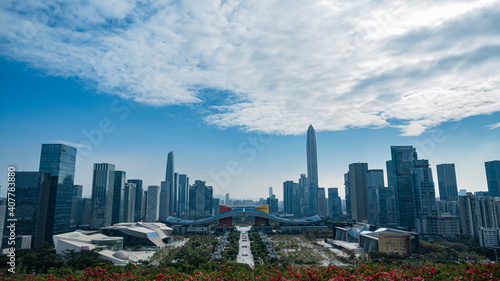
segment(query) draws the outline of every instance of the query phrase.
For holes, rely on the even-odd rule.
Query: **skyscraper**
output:
[[[124,194],[123,206],[122,210],[123,214],[121,216],[122,219],[121,222],[133,222],[134,220],[135,215],[136,185],[135,183],[125,183]]]
[[[112,205],[113,203],[112,216],[112,224],[120,223],[125,221],[123,216],[124,212],[125,200],[125,190],[126,176],[126,172],[122,171],[115,171],[114,183],[113,200]]]
[[[300,190],[300,186],[299,184],[292,181],[286,181],[283,183],[284,201],[284,212],[288,214],[292,214],[296,217],[302,217],[302,215],[300,207],[300,199],[299,194]]]
[[[179,201],[179,175],[178,173],[174,173],[174,179],[173,181],[174,183],[172,187],[173,191],[173,197],[171,201],[172,206],[171,204],[170,213],[172,215],[178,215]]]
[[[161,221],[165,221],[169,216],[173,215],[170,211],[171,200],[171,196],[173,196],[173,193],[171,191],[171,187],[174,187],[167,181],[162,181],[160,187],[160,191],[158,200],[159,204],[158,209],[158,219]]]
[[[230,201],[230,193],[226,193],[225,196],[225,203],[224,201],[225,206],[231,206]]]
[[[317,191],[317,200],[318,210],[317,214],[320,216],[327,216],[327,205],[325,188],[318,188]]]
[[[93,169],[92,198],[92,203],[90,227],[94,229],[97,229],[104,226],[110,226],[112,223],[113,203],[115,175],[115,165],[107,163],[95,163]]]
[[[188,178],[186,174],[179,174],[178,178],[179,198],[178,197],[179,205],[179,212],[179,216],[182,216],[187,214],[188,210],[188,205],[189,185],[189,176]]]
[[[348,218],[352,218],[351,203],[351,195],[350,185],[349,172],[348,172],[344,174],[344,178],[345,196],[346,214]]]
[[[165,188],[161,187],[160,195],[159,216],[160,220],[164,220],[168,218],[168,216],[173,215],[174,205],[174,156],[172,151],[169,152],[167,157],[166,172],[165,181],[166,183]]]
[[[147,195],[146,217],[145,220],[147,222],[155,222],[158,220],[159,214],[159,207],[160,191],[160,187],[155,185],[150,185],[152,186],[148,186]]]
[[[340,218],[342,214],[342,211],[341,200],[338,193],[338,188],[328,188],[328,210],[329,208],[328,214],[331,218],[331,219],[335,220]]]
[[[371,169],[367,171],[367,192],[368,198],[369,220],[369,224],[379,225],[379,213],[380,215],[379,206],[379,190],[384,187],[384,178],[382,169]]]
[[[435,193],[435,189],[431,169],[427,160],[421,160],[414,160],[412,172],[413,179],[415,212],[416,224],[417,232],[424,234],[436,234],[431,231],[436,227],[431,225],[434,221],[429,219],[438,217],[438,211]]]
[[[71,212],[72,202],[72,197],[74,186],[74,177],[76,158],[76,148],[61,144],[42,144],[39,171],[41,172],[50,173],[51,178],[50,181],[51,186],[50,190],[48,211],[47,216],[46,241],[52,241],[52,235],[70,231]]]
[[[487,180],[488,190],[489,196],[496,197],[500,197],[500,160],[495,160],[493,161],[485,162],[485,167]]]
[[[273,188],[271,187],[269,187],[269,197],[272,197],[273,193]]]
[[[439,196],[441,201],[458,201],[458,191],[455,170],[455,164],[440,164],[436,166],[437,170],[438,180],[439,192]]]
[[[142,220],[142,216],[141,214],[143,206],[142,207],[143,195],[142,180],[138,179],[130,179],[126,181],[129,183],[133,183],[136,185],[135,192],[136,192],[135,197],[135,201],[134,218],[133,222],[138,222]]]
[[[412,180],[412,175],[413,161],[417,159],[417,154],[415,148],[412,146],[391,146],[391,153],[392,159],[390,163],[391,166],[388,170],[388,174],[389,182],[393,184],[395,190],[396,208],[397,222],[398,226],[406,228],[409,230],[415,229],[415,211]]]
[[[201,217],[208,216],[212,214],[213,206],[212,207],[213,201],[213,187],[204,185],[206,181],[196,180],[194,184],[190,187],[189,194],[189,203],[190,215],[197,217]]]
[[[317,156],[317,147],[316,142],[315,131],[312,125],[310,125],[307,131],[307,141],[306,145],[307,153],[307,175],[309,186],[308,185],[309,205],[309,215],[317,215],[317,197],[318,179]]]
[[[309,194],[308,189],[309,191],[308,185],[309,187],[308,180],[306,174],[300,174],[299,181],[299,189],[298,193],[299,201],[299,212],[303,218],[309,216]]]
[[[47,221],[49,198],[51,184],[50,182],[51,178],[49,173],[37,172],[16,172],[16,189],[15,193],[16,205],[15,213],[16,223],[16,235],[32,235],[32,246],[37,247],[42,246],[46,236],[46,232],[50,232],[47,225]],[[9,233],[5,232],[4,237],[9,236]],[[1,243],[6,247],[7,244]]]
[[[350,198],[351,200],[351,205],[352,219],[353,219],[359,222],[368,222],[369,219],[368,202],[367,179],[368,163],[353,163],[349,165]]]

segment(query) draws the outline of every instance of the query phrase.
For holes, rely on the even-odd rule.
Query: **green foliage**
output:
[[[251,241],[250,247],[251,245],[251,252],[254,258],[255,262],[263,261],[267,261],[269,252],[266,246],[261,239],[258,233],[257,232],[253,232],[248,235]]]
[[[486,259],[495,260],[495,253],[493,249],[480,246],[477,240],[464,238],[452,241],[442,240],[434,240],[432,243],[420,240],[420,245],[421,253],[424,257],[439,260],[443,262],[452,262],[468,260],[478,262]]]
[[[33,272],[37,274],[47,273],[50,268],[60,268],[64,266],[64,260],[60,256],[56,254],[55,249],[47,244],[42,247],[38,247],[33,249],[16,249],[16,258],[18,265],[19,271],[22,272],[32,273]]]
[[[333,238],[333,234],[332,230],[309,230],[311,231],[306,231],[303,233],[302,234],[305,238],[311,241],[322,238],[328,238],[332,239]]]
[[[190,237],[189,241],[182,247],[176,248],[166,248],[155,254],[154,260],[160,259],[163,266],[174,268],[183,267],[187,265],[198,267],[203,264],[209,262],[212,254],[217,243],[217,239],[214,239],[205,235],[195,235]]]
[[[99,253],[93,250],[76,252],[72,250],[64,252],[63,257],[66,261],[67,266],[71,267],[75,270],[80,270],[97,265],[97,264],[104,263],[110,264],[110,261],[99,259]]]

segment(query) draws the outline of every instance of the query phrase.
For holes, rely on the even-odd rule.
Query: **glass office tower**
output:
[[[485,162],[485,166],[487,179],[488,190],[489,196],[494,197],[500,197],[500,160],[496,160],[494,161]]]
[[[415,148],[412,146],[391,146],[391,154],[392,158],[390,163],[391,167],[388,167],[388,173],[389,183],[394,185],[395,194],[397,222],[398,226],[406,228],[409,230],[415,230],[415,209],[414,202],[412,173],[413,165],[413,161],[417,159],[417,154]]]
[[[71,212],[72,204],[72,197],[74,186],[74,179],[76,156],[77,149],[63,144],[42,144],[39,171],[51,174],[50,185],[51,183],[49,198],[49,202],[47,216],[47,227],[45,240],[52,241],[52,235],[58,234],[70,231]]]

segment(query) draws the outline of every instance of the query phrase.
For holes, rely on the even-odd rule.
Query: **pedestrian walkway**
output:
[[[250,226],[244,227],[236,226],[236,228],[240,233],[239,248],[239,252],[237,256],[237,261],[238,263],[242,263],[249,264],[252,268],[254,265],[254,259],[252,253],[251,254],[250,241],[248,236],[248,232],[251,228]]]

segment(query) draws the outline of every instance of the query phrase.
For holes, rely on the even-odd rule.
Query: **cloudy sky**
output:
[[[143,178],[146,184],[158,184],[163,178],[167,151],[174,151],[177,171],[213,185],[217,194],[229,192],[236,197],[266,197],[267,187],[273,186],[279,198],[282,194],[282,182],[297,178],[306,171],[305,133],[310,123],[317,129],[319,186],[344,188],[342,178],[350,162],[367,162],[370,168],[383,168],[390,157],[390,145],[415,145],[420,158],[430,159],[431,164],[456,163],[459,188],[486,190],[484,162],[500,158],[500,1],[490,1],[329,1],[69,1],[5,1],[0,2],[0,84],[1,88],[0,119],[3,133],[0,159],[3,169],[14,163],[19,170],[37,170],[41,143],[64,142],[79,147],[76,183],[84,184],[84,194],[90,195],[92,163],[109,162],[126,171],[129,178]],[[6,186],[6,173],[0,173],[0,185]]]

